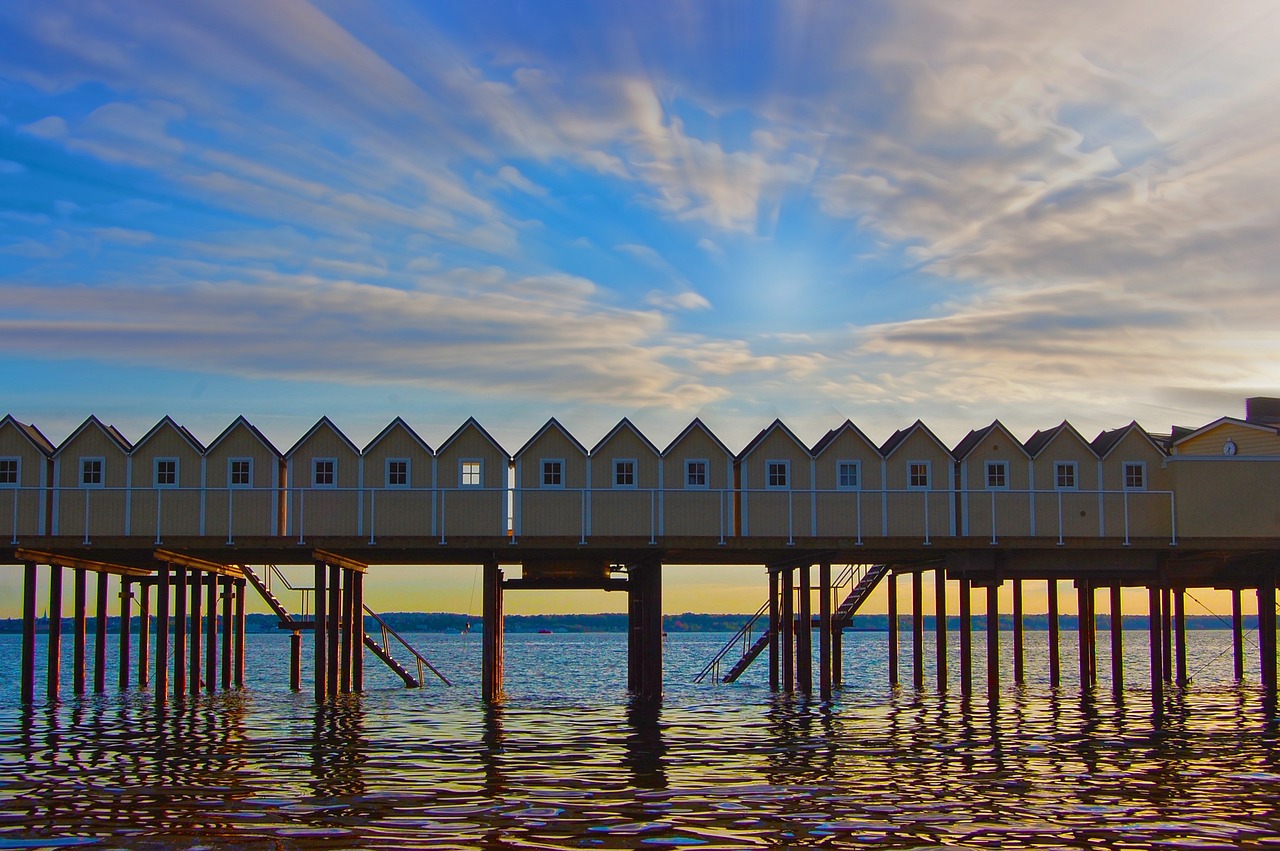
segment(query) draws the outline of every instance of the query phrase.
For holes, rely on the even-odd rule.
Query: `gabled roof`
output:
[[[1230,417],[1222,417],[1215,421],[1192,431],[1181,434],[1175,431],[1171,445],[1176,446],[1185,441],[1202,435],[1214,429],[1227,424],[1255,430],[1274,435],[1280,435],[1280,427],[1269,424]]]
[[[726,456],[733,458],[733,453],[700,419],[695,417],[660,453],[664,458],[693,431],[702,431]]]
[[[1105,459],[1114,448],[1132,431],[1137,431],[1158,451],[1162,454],[1166,454],[1164,448],[1147,432],[1135,421],[1123,427],[1109,431],[1105,430],[1098,435],[1091,444],[1094,451],[1101,459]]]
[[[82,432],[91,427],[95,427],[107,435],[126,456],[131,452],[132,446],[124,436],[113,426],[104,425],[94,415],[90,415],[81,425],[58,446],[54,453],[56,455],[60,453],[76,439]]]
[[[625,429],[630,431],[638,437],[642,442],[655,456],[660,455],[659,451],[649,439],[624,416],[610,431],[595,444],[590,451],[593,456],[609,441],[619,432]]]
[[[286,459],[291,457],[319,430],[326,428],[335,433],[350,450],[352,454],[359,455],[361,450],[324,415],[285,453]]]
[[[236,418],[206,449],[206,454],[210,454],[227,438],[238,428],[242,427],[246,429],[277,458],[282,457],[280,452],[268,438],[242,415]]]
[[[566,429],[557,421],[555,417],[551,417],[515,454],[512,458],[519,458],[546,432],[554,429],[566,437],[574,447],[578,449],[584,457],[588,455],[588,450]]]
[[[37,427],[31,424],[24,424],[7,414],[0,422],[0,428],[7,424],[11,425],[30,442],[33,446],[47,457],[51,457],[55,451],[55,447],[43,434]]]
[[[994,432],[1000,431],[1029,458],[1030,454],[1020,441],[997,419],[987,426],[978,430],[971,430],[965,438],[960,441],[952,452],[955,460],[963,460],[988,438]]]
[[[510,458],[509,454],[478,422],[474,417],[469,417],[454,433],[441,444],[437,451],[438,455],[445,453],[449,446],[470,428],[474,428],[505,458]]]
[[[141,438],[133,447],[131,454],[135,454],[162,429],[167,426],[176,431],[190,446],[198,454],[204,455],[205,447],[200,442],[189,430],[175,422],[170,416],[166,415]]]
[[[847,419],[844,423],[834,429],[829,430],[812,448],[811,453],[815,457],[819,455],[837,440],[841,434],[851,431],[877,454],[879,454],[879,449],[857,426]]]
[[[1025,442],[1024,447],[1029,455],[1033,458],[1038,457],[1057,437],[1065,432],[1074,435],[1081,444],[1093,451],[1093,447],[1069,422],[1064,420],[1061,424],[1050,429],[1037,431]]]
[[[743,449],[734,460],[739,463],[746,459],[772,432],[780,430],[784,433],[799,447],[807,454],[811,454],[809,449],[780,419],[776,419],[759,432]]]
[[[915,431],[921,431],[950,457],[954,458],[950,449],[918,418],[913,424],[905,429],[900,429],[894,432],[880,448],[881,454],[886,458],[893,454]]]
[[[376,436],[364,447],[362,454],[367,454],[381,441],[397,428],[403,429],[428,455],[434,454],[431,448],[401,417],[397,416]]]

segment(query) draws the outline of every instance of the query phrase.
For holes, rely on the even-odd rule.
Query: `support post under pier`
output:
[[[823,561],[819,567],[819,686],[821,699],[828,700],[832,697],[831,656],[832,614],[831,562]]]
[[[109,574],[100,571],[97,576],[96,588],[97,594],[95,604],[95,649],[94,692],[100,694],[104,693],[106,689],[107,629],[109,592],[108,587]]]
[[[23,592],[23,609],[21,679],[21,701],[29,705],[34,703],[35,681],[36,604],[37,582],[37,564],[27,561],[24,565]]]
[[[912,647],[913,669],[913,686],[917,692],[924,689],[924,659],[923,646],[924,642],[923,615],[923,572],[919,569],[912,571]]]
[[[888,671],[889,683],[890,687],[896,687],[900,684],[899,671],[899,646],[898,623],[897,584],[897,574],[891,571],[887,577],[887,617],[888,639]]]
[[[496,562],[485,563],[483,570],[483,594],[482,607],[483,629],[482,660],[482,698],[487,702],[497,701],[501,696],[503,676],[502,617],[503,601],[502,570]]]
[[[940,566],[935,570],[934,587],[935,601],[935,645],[937,680],[937,689],[939,693],[947,691],[948,679],[948,644],[946,590],[946,576],[944,567]]]
[[[972,693],[972,619],[971,580],[962,577],[959,581],[960,672],[961,690],[962,697],[969,697]]]
[[[813,687],[812,664],[812,624],[811,565],[805,564],[799,567],[798,615],[796,629],[797,672],[800,692],[805,695],[811,695]]]
[[[1058,595],[1058,583],[1056,579],[1049,579],[1047,584],[1048,636],[1048,651],[1050,688],[1057,689],[1060,685],[1060,629]]]

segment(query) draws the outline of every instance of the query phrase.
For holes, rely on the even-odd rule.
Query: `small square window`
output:
[[[104,474],[105,460],[100,458],[82,458],[81,463],[81,470],[80,483],[82,487],[102,487],[104,482]]]
[[[248,458],[234,458],[229,460],[229,481],[231,487],[251,487],[253,476],[253,460]]]
[[[614,471],[614,488],[632,488],[636,487],[636,461],[632,459],[615,459],[613,463]]]
[[[1124,481],[1124,488],[1127,490],[1142,490],[1146,488],[1145,471],[1146,467],[1145,463],[1139,462],[1125,462],[1123,467]]]
[[[1055,489],[1062,490],[1076,490],[1078,486],[1077,483],[1077,466],[1075,462],[1055,462]]]
[[[843,490],[856,490],[861,488],[860,461],[837,461],[837,488]]]
[[[986,485],[987,489],[1008,489],[1008,463],[1003,461],[988,461],[986,464]]]
[[[387,459],[386,482],[388,487],[409,487],[409,477],[410,463],[408,459]]]
[[[789,461],[766,461],[766,484],[769,489],[784,489],[789,487]]]
[[[482,471],[482,461],[477,459],[465,459],[460,462],[460,477],[459,482],[461,487],[481,487],[483,482]]]
[[[563,475],[563,461],[559,459],[545,459],[541,462],[542,476],[542,487],[547,488],[561,488],[564,486]]]
[[[708,461],[699,459],[689,459],[685,461],[686,479],[686,488],[708,488]]]
[[[930,466],[929,462],[908,462],[908,489],[928,489],[930,486]]]
[[[0,487],[17,487],[20,483],[20,458],[0,458]]]
[[[313,486],[319,488],[332,488],[336,486],[336,459],[313,459],[312,465],[313,471]]]
[[[178,459],[159,458],[154,461],[154,486],[159,487],[176,487],[178,483]]]

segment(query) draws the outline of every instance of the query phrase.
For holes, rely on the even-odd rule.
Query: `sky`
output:
[[[1087,438],[1135,419],[1154,432],[1242,413],[1245,396],[1280,395],[1280,240],[1276,239],[1280,185],[1280,6],[1261,2],[785,2],[401,2],[9,0],[0,10],[0,412],[37,425],[57,444],[91,413],[136,439],[167,413],[207,442],[242,413],[285,449],[325,414],[360,446],[401,415],[433,446],[473,415],[511,452],[554,415],[590,447],[625,415],[662,447],[697,415],[735,451],[777,416],[809,444],[848,417],[878,443],[920,417],[949,445],[998,417],[1020,437],[1069,419]],[[715,584],[734,609],[754,610],[763,572],[747,592]]]

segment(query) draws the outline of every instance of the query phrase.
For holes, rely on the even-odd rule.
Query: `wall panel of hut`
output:
[[[129,461],[132,465],[130,497],[130,534],[161,538],[166,535],[198,535],[201,531],[202,492],[201,485],[202,457],[186,439],[171,427],[163,427],[142,445],[137,446]],[[157,475],[163,475],[156,465],[159,460],[176,462],[175,481],[172,485],[157,480]]]
[[[205,534],[218,537],[267,536],[279,534],[279,522],[282,479],[279,457],[247,428],[238,426],[205,454]],[[232,482],[232,465],[248,463],[248,483]]]
[[[664,489],[661,496],[662,534],[669,536],[733,536],[736,532],[733,521],[734,496],[731,484],[732,460],[717,443],[701,430],[695,429],[688,432],[678,443],[668,447],[662,459]],[[706,462],[706,484],[690,484],[687,466],[689,462]]]
[[[1171,490],[1172,480],[1166,465],[1166,456],[1135,428],[1123,437],[1102,462],[1102,488],[1104,492],[1105,537],[1145,537],[1164,537],[1172,535],[1173,516]],[[1139,488],[1126,482],[1126,465],[1139,464],[1142,470],[1142,483]]]
[[[810,453],[778,427],[763,438],[742,462],[741,494],[743,534],[750,537],[768,536],[810,536],[812,532],[813,482]],[[772,469],[775,465],[784,465],[783,484],[778,484],[776,471]]]
[[[517,492],[515,496],[518,533],[522,535],[580,537],[585,533],[589,509],[589,496],[587,492],[587,459],[582,450],[557,429],[546,429],[533,443],[527,446],[516,462]],[[543,481],[543,462],[562,462],[560,485],[549,485]]]
[[[1235,456],[1280,456],[1280,436],[1273,427],[1264,429],[1235,423],[1224,423],[1218,426],[1178,444],[1176,448],[1176,455],[1193,455],[1222,456],[1224,446],[1229,439],[1236,447]]]
[[[886,461],[886,500],[887,534],[892,537],[930,537],[955,533],[955,523],[953,493],[953,461],[950,455],[921,430],[910,434]],[[927,464],[927,486],[921,486],[910,478],[914,464]]]
[[[1097,537],[1099,533],[1098,459],[1092,450],[1071,432],[1064,431],[1044,448],[1034,460],[1036,535],[1068,538],[1085,536]]]
[[[17,463],[16,482],[0,485],[0,539],[7,541],[17,540],[23,536],[42,535],[45,531],[45,509],[50,475],[48,460],[44,453],[31,444],[13,425],[0,425],[0,457]]]
[[[963,473],[961,478],[964,488],[960,498],[966,522],[962,532],[974,536],[1026,536],[1031,534],[1030,461],[1024,452],[1007,435],[994,430],[981,444],[968,454],[962,464]],[[998,472],[989,468],[988,464],[1004,466],[1003,486],[992,478],[998,478]]]
[[[597,449],[591,460],[591,535],[603,536],[648,536],[657,535],[660,458],[650,446],[635,433],[627,429],[621,429]],[[632,481],[629,485],[617,481],[616,461],[631,464]]]
[[[402,429],[394,429],[364,455],[365,519],[366,533],[375,536],[406,536],[423,537],[435,534],[433,519],[435,512],[433,485],[433,458],[418,441]],[[392,460],[408,464],[406,485],[388,484],[388,462]]]
[[[834,536],[857,537],[863,535],[879,535],[881,531],[883,479],[881,457],[877,451],[853,431],[845,431],[824,447],[815,460],[817,531],[818,536]],[[847,465],[842,481],[841,465]]]
[[[1246,458],[1178,458],[1170,459],[1169,468],[1176,497],[1177,529],[1179,537],[1280,537],[1280,460],[1258,460]]]
[[[90,427],[80,432],[72,441],[60,447],[57,480],[58,490],[55,495],[58,522],[56,534],[80,536],[114,536],[127,534],[126,512],[127,504],[128,458],[113,439],[98,428]],[[82,462],[95,459],[102,462],[100,481],[90,486],[82,486]]]
[[[437,528],[442,536],[505,536],[508,530],[507,489],[508,459],[478,429],[468,428],[440,450],[437,460]],[[476,485],[464,480],[464,464],[479,462],[479,480]]]
[[[343,439],[331,429],[322,427],[314,432],[309,439],[292,453],[289,524],[291,535],[336,536],[352,536],[360,533],[359,496],[359,457]],[[333,486],[316,484],[313,465],[315,461],[337,463]]]

